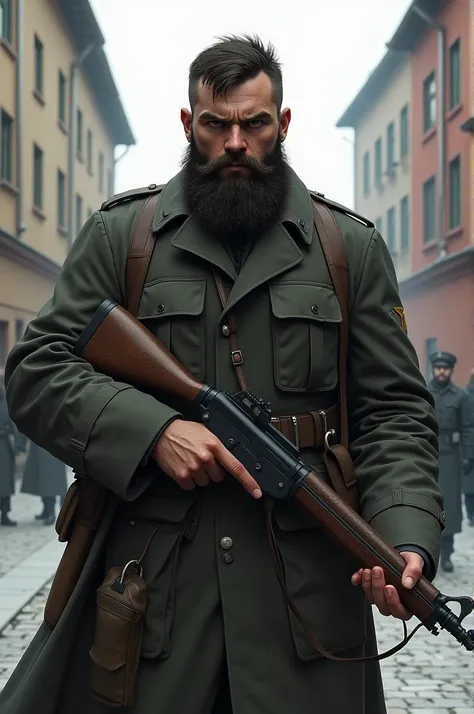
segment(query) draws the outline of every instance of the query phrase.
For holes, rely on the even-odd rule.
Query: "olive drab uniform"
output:
[[[470,464],[470,468],[466,468],[464,476],[464,491],[466,511],[469,525],[474,528],[474,459]],[[471,418],[474,423],[474,371],[466,387],[466,390],[469,396],[470,402]]]
[[[446,517],[446,527],[442,535],[441,560],[442,569],[451,573],[454,567],[451,558],[454,552],[454,535],[462,531],[462,496],[463,460],[474,460],[474,416],[468,395],[464,389],[456,385],[450,380],[445,383],[432,379],[429,386],[435,400],[435,407],[439,428],[439,440],[440,448],[439,461],[440,467],[439,482],[443,491]],[[457,360],[455,356],[448,352],[439,351],[432,354],[430,359],[432,366],[445,366],[453,369]]]
[[[110,567],[123,565],[142,554],[148,599],[139,670],[131,714],[271,714],[314,714],[315,709],[336,714],[386,714],[379,663],[357,664],[330,661],[319,655],[290,611],[276,573],[266,530],[267,499],[253,500],[234,479],[183,492],[149,457],[154,444],[172,419],[186,416],[179,405],[162,401],[94,370],[72,354],[75,342],[105,298],[127,305],[127,257],[130,238],[150,191],[138,191],[112,200],[89,218],[73,244],[51,300],[42,309],[10,355],[6,370],[11,411],[19,429],[82,475],[105,485],[111,495],[77,585],[54,630],[44,622],[0,696],[1,714],[106,714],[112,709],[89,694],[91,663],[108,673],[119,673],[125,662],[115,652],[93,648],[96,618],[96,593]],[[272,405],[272,413],[294,444],[299,436],[301,457],[328,479],[324,461],[324,429],[317,412],[324,411],[337,419],[339,326],[343,316],[314,222],[311,194],[292,170],[289,194],[278,222],[259,238],[241,266],[236,265],[224,244],[212,239],[188,210],[180,173],[165,184],[149,231],[154,249],[137,306],[137,317],[197,379],[233,394],[241,389],[234,362],[242,360],[248,389]],[[373,225],[342,207],[329,206],[347,250],[350,315],[347,363],[349,447],[355,466],[360,515],[394,547],[422,551],[428,577],[436,573],[443,522],[442,494],[438,484],[438,445],[434,401],[420,373],[414,348],[408,338],[394,270],[388,249]],[[315,638],[325,649],[347,658],[377,653],[372,612],[361,589],[351,586],[355,563],[291,502],[270,503],[288,592]],[[237,331],[239,355],[231,360],[233,325]],[[223,307],[214,275],[219,275],[227,294]],[[110,344],[111,355],[121,346]]]

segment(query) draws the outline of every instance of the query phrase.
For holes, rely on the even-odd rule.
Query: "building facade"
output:
[[[4,363],[8,353],[28,322],[51,295],[62,264],[71,244],[85,220],[113,191],[115,146],[134,144],[134,139],[122,106],[103,48],[104,40],[87,0],[39,0],[27,3],[22,0],[0,0],[0,106],[1,128],[0,161],[0,368]]]
[[[409,244],[406,259],[402,258],[397,244],[393,253],[410,335],[426,377],[430,375],[429,354],[438,349],[451,351],[458,356],[457,380],[465,385],[470,369],[474,368],[474,297],[473,154],[472,143],[474,126],[473,111],[474,92],[472,69],[474,56],[472,3],[465,0],[419,0],[410,7],[387,46],[388,52],[372,76],[382,75],[381,66],[391,64],[409,67],[408,138],[407,162],[409,166],[408,195],[409,210],[408,225]],[[338,122],[338,126],[353,126],[356,140],[371,134],[373,144],[381,134],[386,117],[374,111],[374,107],[392,105],[395,84],[380,81],[371,96],[364,87]],[[370,216],[374,221],[386,208],[386,200],[379,191],[370,205]],[[356,176],[364,173],[362,147],[356,151]],[[382,234],[392,250],[390,227],[382,224]],[[356,189],[356,202],[361,200]]]

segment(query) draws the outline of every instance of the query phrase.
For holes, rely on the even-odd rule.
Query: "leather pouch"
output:
[[[112,567],[108,572],[104,581],[97,591],[97,613],[94,640],[90,653],[92,662],[90,680],[90,692],[93,697],[112,707],[129,707],[133,704],[134,691],[140,660],[144,620],[147,606],[147,590],[139,561],[130,561],[124,568]]]

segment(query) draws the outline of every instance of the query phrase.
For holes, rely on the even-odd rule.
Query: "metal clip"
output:
[[[295,415],[291,416],[294,432],[295,445],[298,450],[299,450],[299,428],[297,418]]]
[[[328,450],[330,446],[329,437],[335,435],[335,429],[328,429],[328,422],[326,413],[322,409],[318,412],[321,417],[323,421],[324,429],[324,441],[325,449]]]
[[[142,577],[143,575],[143,568],[139,560],[131,560],[124,566],[120,579],[120,584],[123,584],[125,575],[127,570],[130,566],[135,564],[139,566],[139,576]]]

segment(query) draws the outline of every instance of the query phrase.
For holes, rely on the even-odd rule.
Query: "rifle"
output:
[[[291,442],[272,426],[270,406],[246,389],[232,395],[199,382],[181,364],[140,322],[114,301],[107,299],[99,307],[77,341],[74,352],[99,371],[142,388],[151,393],[164,393],[187,404],[203,423],[239,460],[258,483],[263,493],[275,499],[294,499],[304,511],[364,568],[379,566],[384,570],[386,583],[395,587],[404,606],[435,636],[444,628],[469,651],[474,651],[474,630],[466,630],[461,623],[474,609],[474,600],[467,596],[447,597],[423,576],[411,591],[403,587],[401,577],[406,564],[402,556],[390,546],[308,465],[299,459],[299,452]],[[456,601],[461,607],[459,617],[446,605]],[[120,352],[110,356],[110,344],[120,344]]]

